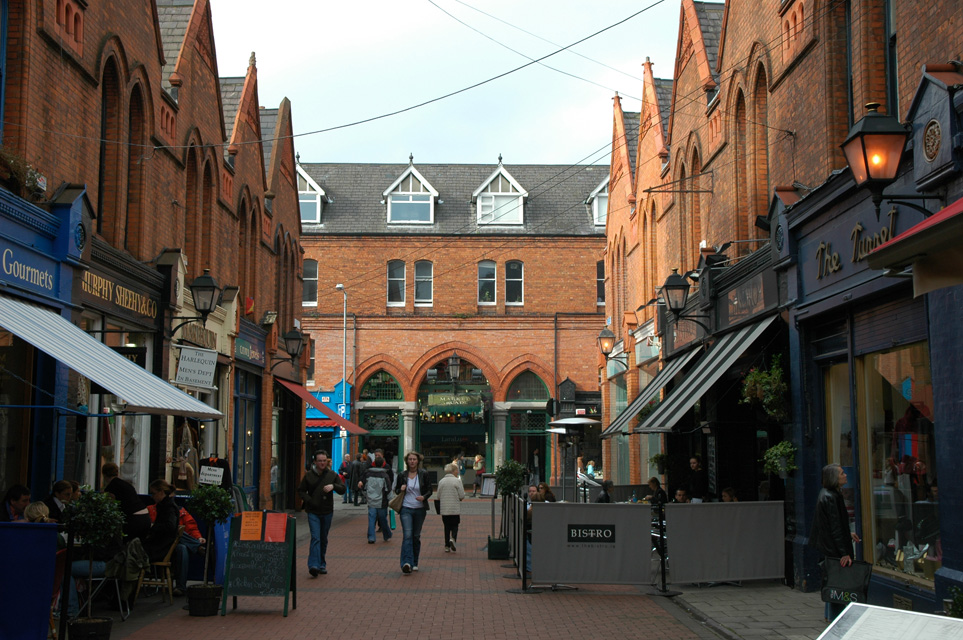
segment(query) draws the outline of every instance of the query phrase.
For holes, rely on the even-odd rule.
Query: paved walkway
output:
[[[238,609],[223,617],[192,617],[181,608],[186,600],[179,597],[171,607],[157,595],[139,600],[129,620],[121,622],[116,614],[111,638],[141,640],[180,638],[355,638],[482,639],[489,640],[644,637],[653,639],[784,638],[815,638],[823,630],[822,605],[817,594],[803,594],[774,583],[704,588],[681,584],[683,595],[672,599],[646,596],[652,588],[617,585],[580,585],[577,591],[545,591],[529,594],[510,594],[507,590],[521,587],[520,579],[507,577],[515,570],[502,567],[507,561],[488,560],[485,548],[491,529],[491,500],[465,499],[457,553],[444,553],[441,517],[431,514],[425,522],[420,572],[405,576],[399,571],[400,523],[391,542],[366,543],[367,509],[338,502],[327,555],[328,574],[311,579],[306,569],[308,533],[304,513],[298,514],[298,607],[282,617],[282,598],[238,598]]]

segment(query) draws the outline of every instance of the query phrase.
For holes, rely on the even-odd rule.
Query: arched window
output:
[[[405,306],[406,281],[406,265],[404,261],[398,260],[393,260],[388,262],[387,267],[387,306]]]
[[[213,161],[205,162],[203,176],[202,212],[201,235],[198,242],[199,252],[198,258],[205,269],[209,268],[214,272],[218,271],[215,262],[213,248],[216,207],[216,192],[213,174]]]
[[[496,264],[494,261],[486,260],[478,263],[478,297],[477,301],[479,305],[495,305],[497,300],[496,275]]]
[[[396,401],[403,400],[403,393],[400,385],[394,377],[385,371],[382,370],[369,377],[362,387],[359,398],[360,401]]]
[[[135,257],[139,259],[144,258],[143,235],[143,219],[142,207],[144,195],[143,173],[144,167],[140,161],[146,145],[145,107],[143,95],[139,84],[131,94],[129,109],[129,130],[127,154],[127,173],[126,208],[124,246]]]
[[[753,91],[753,116],[751,156],[753,170],[751,175],[752,195],[752,205],[748,224],[753,233],[755,238],[765,238],[768,233],[754,225],[756,218],[767,214],[769,193],[769,174],[768,153],[769,139],[768,116],[768,85],[764,66],[760,63],[757,68],[756,82]]]
[[[318,261],[306,258],[303,262],[303,283],[302,306],[309,307],[316,307],[318,303]]]
[[[198,186],[198,178],[197,149],[194,145],[188,149],[185,173],[186,177],[186,192],[184,206],[185,223],[184,234],[184,244],[192,276],[197,277],[203,273],[199,256],[200,249],[198,245],[198,239],[200,235],[201,214],[200,205],[200,190]]]
[[[548,400],[550,397],[546,386],[539,376],[530,371],[525,371],[517,376],[512,382],[509,388],[506,398],[509,401],[535,401]]]
[[[749,160],[747,150],[747,123],[746,104],[744,95],[740,90],[736,97],[734,124],[735,177],[736,195],[736,231],[737,239],[742,240],[748,239],[748,222],[751,203],[748,185],[749,167]],[[736,250],[737,254],[741,255],[746,253],[748,249],[748,244],[740,244]]]
[[[98,206],[97,231],[112,245],[116,243],[120,197],[121,158],[124,147],[121,143],[122,120],[119,70],[115,60],[112,56],[105,64],[101,83],[100,164],[98,192]],[[74,22],[69,18],[68,25]]]

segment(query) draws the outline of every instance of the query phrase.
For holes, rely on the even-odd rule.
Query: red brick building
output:
[[[303,244],[305,248],[304,326],[315,338],[313,386],[330,392],[340,383],[343,364],[352,390],[350,414],[369,434],[351,447],[384,448],[390,458],[414,447],[427,455],[429,467],[436,471],[458,453],[486,455],[490,471],[509,456],[537,468],[540,477],[558,477],[560,458],[553,442],[545,433],[548,399],[562,396],[562,415],[597,414],[596,337],[602,323],[599,272],[607,194],[608,167],[507,165],[424,165],[412,164],[301,164]]]
[[[114,413],[124,400],[92,387],[87,379],[71,375],[69,397],[92,413],[114,414],[107,418],[66,417],[52,443],[40,444],[17,473],[21,482],[30,479],[39,495],[53,479],[66,477],[97,485],[99,464],[115,459],[141,492],[152,478],[168,476],[185,488],[197,477],[199,460],[215,452],[235,467],[235,480],[253,497],[266,496],[272,449],[281,437],[300,444],[303,404],[276,398],[272,370],[280,334],[297,325],[300,314],[300,248],[290,104],[285,100],[276,110],[261,112],[257,94],[257,71],[253,55],[245,78],[219,80],[209,4],[204,0],[160,0],[140,3],[46,0],[42,2],[2,2],[5,54],[3,81],[3,149],[8,158],[23,159],[47,180],[31,197],[42,207],[85,193],[81,275],[74,284],[75,322],[98,340],[120,350],[164,380],[174,380],[183,347],[216,351],[215,373],[209,384],[182,388],[224,415],[216,421]],[[224,291],[205,324],[183,321],[197,315],[188,286],[207,270]],[[304,370],[284,364],[273,373],[300,383]],[[238,350],[237,336],[245,336],[245,351]],[[34,418],[24,416],[27,431]]]

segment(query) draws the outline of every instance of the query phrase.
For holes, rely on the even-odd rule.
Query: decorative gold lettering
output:
[[[851,260],[852,263],[856,263],[865,259],[867,255],[878,247],[895,237],[895,225],[896,209],[894,206],[888,213],[889,220],[887,225],[882,227],[870,237],[864,237],[863,233],[864,228],[860,222],[854,226],[851,236],[853,243],[853,250]]]
[[[53,290],[54,286],[54,276],[48,271],[36,268],[23,263],[15,259],[13,250],[8,248],[4,250],[2,257],[2,269],[5,274],[23,282],[48,290]]]
[[[832,252],[831,243],[821,242],[817,248],[816,254],[817,266],[817,279],[821,279],[824,277],[841,270],[841,261],[838,253]]]

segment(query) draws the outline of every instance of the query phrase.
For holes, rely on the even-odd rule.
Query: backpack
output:
[[[375,508],[380,508],[383,503],[387,490],[386,477],[379,475],[370,475],[365,484],[365,493],[369,506]]]

